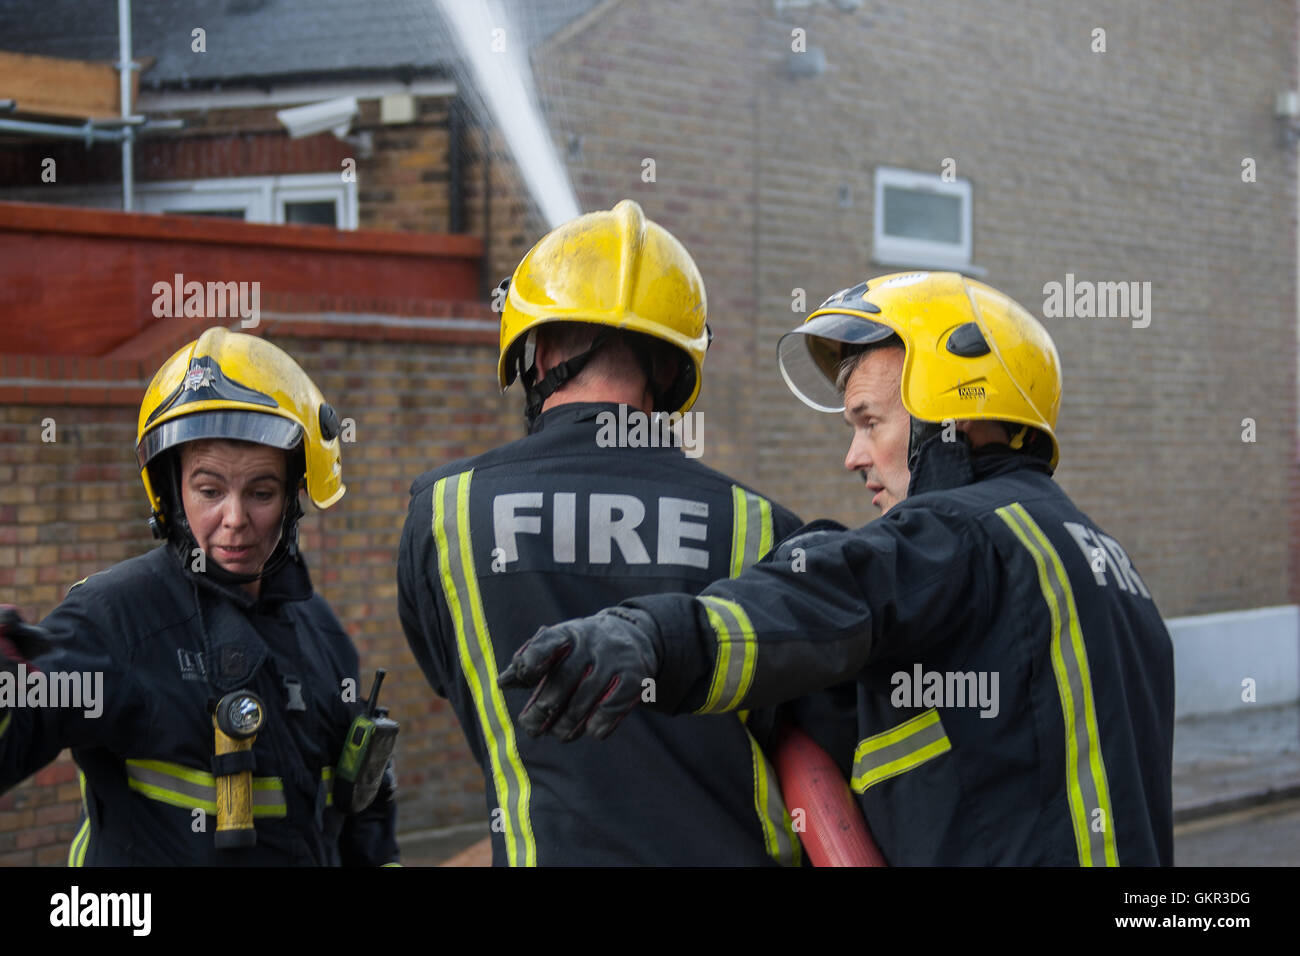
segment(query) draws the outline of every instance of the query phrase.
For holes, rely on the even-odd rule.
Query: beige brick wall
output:
[[[973,186],[973,258],[990,282],[1042,315],[1044,284],[1066,279],[1151,281],[1152,324],[1139,330],[1123,319],[1045,319],[1065,365],[1060,482],[1086,512],[1125,541],[1167,616],[1285,603],[1292,579],[1285,531],[1295,430],[1295,159],[1278,141],[1272,113],[1273,91],[1296,86],[1294,4],[1255,0],[1230,7],[1203,0],[1175,6],[1028,2],[894,4],[875,0],[848,14],[827,3],[778,15],[770,1],[624,0],[534,57],[549,121],[562,143],[572,131],[583,135],[582,160],[569,164],[584,206],[607,206],[629,195],[686,243],[705,273],[716,340],[705,372],[706,460],[753,482],[804,515],[858,524],[873,512],[859,482],[841,469],[848,435],[837,418],[809,412],[788,393],[775,369],[775,340],[803,317],[790,311],[792,289],[806,288],[810,309],[835,289],[897,268],[872,262],[873,172],[881,164],[937,173],[949,156]],[[792,79],[784,67],[796,26],[826,54],[828,70],[820,77]],[[658,182],[641,182],[641,158],[656,158]],[[1257,420],[1258,442],[1240,441],[1244,417]],[[1244,157],[1256,161],[1257,182],[1241,181]],[[1095,27],[1106,29],[1106,53],[1091,51]],[[852,190],[848,209],[837,204],[841,184]]]

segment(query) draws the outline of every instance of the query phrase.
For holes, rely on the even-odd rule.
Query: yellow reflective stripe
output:
[[[861,793],[877,784],[909,771],[950,750],[951,744],[945,733],[937,710],[931,709],[889,730],[862,740],[856,747],[851,785],[856,792]]]
[[[761,560],[771,550],[773,535],[770,503],[766,498],[757,498],[759,514],[758,520],[759,526],[759,537],[756,560]]]
[[[11,722],[12,714],[6,714],[3,719],[0,719],[0,737],[2,737],[7,730]]]
[[[1016,503],[996,511],[1032,556],[1038,573],[1040,587],[1049,611],[1052,630],[1050,648],[1053,671],[1061,704],[1066,742],[1067,796],[1080,865],[1119,865],[1110,799],[1091,684],[1090,670],[1073,592],[1057,551],[1023,506]],[[1101,832],[1092,829],[1091,813],[1101,810]]]
[[[90,836],[90,816],[86,794],[86,785],[84,773],[78,768],[78,775],[80,792],[85,819],[70,846],[67,866],[72,867],[83,867]]]
[[[134,779],[128,779],[129,788],[153,800],[184,809],[201,809],[210,814],[216,814],[217,810],[215,799],[215,786],[213,799],[201,798],[170,790]]]
[[[529,813],[531,785],[519,755],[514,727],[496,680],[498,670],[478,586],[470,535],[469,495],[473,469],[437,481],[432,492],[433,503],[432,528],[437,550],[440,579],[456,634],[459,660],[474,702],[492,769],[492,777],[498,806],[502,811],[508,864],[515,866],[536,866],[536,846]],[[474,640],[469,640],[472,627]]]
[[[764,557],[772,547],[773,539],[771,504],[767,499],[748,493],[738,485],[732,485],[733,509],[733,529],[730,577],[736,577],[747,567]]]
[[[83,823],[70,846],[68,862],[68,867],[83,867],[85,856],[89,840],[90,822],[88,817]]]
[[[252,811],[254,817],[287,817],[287,804],[284,797],[282,781],[278,778],[265,778],[253,777],[252,782]]]
[[[783,800],[775,773],[758,743],[746,728],[746,735],[751,748],[754,780],[754,802],[768,855],[783,866],[801,866],[801,844],[794,831],[791,818]]]
[[[748,522],[744,491],[738,486],[732,485],[733,507],[733,532],[730,577],[736,577],[743,571]]]
[[[388,862],[390,863],[381,864],[381,868],[393,867],[400,868],[404,866],[399,862]]]
[[[210,773],[161,760],[127,759],[126,766],[129,788],[153,800],[184,809],[201,809],[210,814],[217,813],[215,777]],[[251,780],[253,817],[286,817],[287,812],[282,779],[275,777],[255,777]]]
[[[950,743],[945,735],[943,739],[931,742],[922,748],[890,762],[879,765],[863,775],[854,777],[852,783],[854,791],[861,793],[878,783],[911,770],[951,749]]]
[[[930,709],[889,730],[872,736],[860,741],[855,753],[855,760],[860,759],[863,755],[880,750],[897,743],[925,728],[941,721],[936,709]]]
[[[160,760],[144,759],[128,759],[126,762],[129,775],[132,768],[137,768],[176,778],[199,787],[215,787],[214,777],[211,773]]]
[[[333,768],[328,766],[321,769],[321,781],[322,785],[325,789],[325,805],[330,808],[333,803],[332,790]]]
[[[704,703],[695,713],[700,714],[734,710],[741,706],[752,684],[758,650],[751,622],[742,608],[734,601],[708,596],[700,596],[700,600],[717,637],[718,647],[714,670],[708,694]]]

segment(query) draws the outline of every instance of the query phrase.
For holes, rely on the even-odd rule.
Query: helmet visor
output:
[[[781,374],[787,386],[805,404],[818,411],[836,413],[844,410],[843,393],[835,386],[839,365],[846,353],[854,347],[881,342],[896,334],[890,327],[855,315],[840,313],[829,313],[816,317],[783,336],[778,343],[778,360]]]
[[[142,469],[161,452],[188,442],[207,439],[215,439],[250,442],[286,450],[294,448],[301,442],[303,435],[302,428],[295,422],[277,415],[241,410],[218,410],[182,416],[165,422],[149,431],[137,446],[137,459]]]

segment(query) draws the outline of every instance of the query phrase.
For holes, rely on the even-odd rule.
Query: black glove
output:
[[[534,738],[548,732],[570,742],[589,732],[599,740],[609,736],[641,697],[644,679],[655,677],[659,664],[653,621],[643,612],[620,607],[541,629],[516,652],[508,668],[499,675],[498,683],[501,688],[538,687],[518,716],[519,726]]]
[[[0,672],[16,672],[18,664],[30,664],[31,660],[54,649],[50,633],[43,628],[25,623],[15,607],[8,605],[0,605]]]

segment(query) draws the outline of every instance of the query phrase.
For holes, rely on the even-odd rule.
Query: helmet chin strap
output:
[[[909,438],[908,455],[908,463],[909,471],[915,471],[916,465],[916,460],[920,447],[931,438],[941,433],[943,427],[942,423],[924,421],[912,416]]]
[[[600,332],[587,350],[560,363],[548,370],[545,376],[538,380],[535,359],[525,370],[524,365],[527,348],[519,355],[519,378],[524,387],[526,399],[525,417],[527,429],[530,434],[546,400],[567,382],[578,375],[596,352],[606,344],[610,337],[609,329]]]

